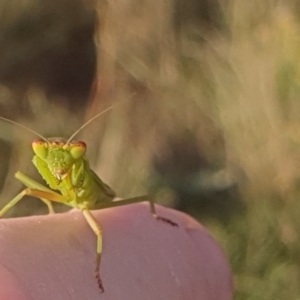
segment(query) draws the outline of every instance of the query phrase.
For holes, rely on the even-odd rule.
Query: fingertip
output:
[[[10,270],[0,269],[0,299],[28,300],[23,292],[22,287],[37,299],[46,299],[46,297],[66,299],[134,299],[210,299],[229,300],[229,288],[222,281],[229,282],[231,278],[230,270],[222,251],[203,226],[187,215],[174,210],[156,206],[158,216],[168,219],[177,224],[178,228],[155,218],[151,215],[148,204],[136,204],[91,212],[103,230],[103,251],[101,258],[100,274],[105,292],[102,294],[93,275],[95,251],[95,235],[79,211],[72,210],[71,213],[15,219],[2,220],[0,258],[0,262]]]

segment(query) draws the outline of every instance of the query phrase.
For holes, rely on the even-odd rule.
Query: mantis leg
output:
[[[20,172],[17,172],[15,175],[16,178],[23,183],[26,187],[34,189],[38,189],[44,191],[50,192],[52,193],[53,191],[36,181],[32,179],[24,174]],[[50,214],[55,213],[51,201],[44,198],[38,198],[42,201],[47,205],[48,209]]]
[[[140,202],[149,201],[150,207],[150,211],[154,218],[155,218],[158,220],[163,221],[173,226],[178,226],[177,223],[174,222],[166,218],[161,217],[157,215],[155,208],[155,204],[153,199],[151,196],[147,195],[142,195],[144,196],[141,196],[125,199],[102,204],[98,204],[96,207],[96,209],[101,209],[106,208],[119,206],[131,204]]]
[[[95,277],[98,283],[99,288],[103,294],[104,290],[99,270],[100,268],[100,264],[102,249],[102,230],[93,216],[89,210],[85,207],[84,206],[81,210],[86,220],[95,234],[97,238],[96,255]]]
[[[45,201],[49,201],[49,200],[62,203],[65,203],[65,200],[63,196],[50,190],[52,192],[47,192],[38,190],[36,189],[26,188],[10,201],[0,212],[0,217],[1,217],[11,208],[20,201],[23,197],[27,195],[35,197],[41,199],[41,198],[46,199],[48,199]]]
[[[43,198],[39,198],[41,201],[45,203],[45,204],[48,208],[49,214],[54,214],[55,212],[52,204],[51,201],[48,200]]]

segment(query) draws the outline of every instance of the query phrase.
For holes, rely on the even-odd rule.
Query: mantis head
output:
[[[62,138],[51,138],[46,141],[40,139],[32,141],[32,147],[35,154],[42,160],[47,163],[49,169],[54,176],[60,179],[69,173],[72,168],[73,164],[84,157],[86,152],[86,145],[83,141],[78,141],[68,142]]]

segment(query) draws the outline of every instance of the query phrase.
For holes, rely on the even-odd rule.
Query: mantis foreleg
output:
[[[49,210],[49,213],[54,213],[54,210],[51,201],[57,201],[55,202],[65,203],[65,200],[62,195],[57,193],[34,180],[24,174],[20,172],[15,173],[15,177],[23,183],[23,184],[28,187],[21,192],[8,203],[0,212],[0,217],[1,217],[11,208],[16,204],[26,195],[32,196],[38,198],[46,204]]]
[[[21,172],[18,171],[15,175],[16,178],[29,188],[42,190],[50,192],[54,192],[52,190],[43,185],[38,182],[27,176]],[[47,205],[48,209],[50,214],[55,212],[52,205],[51,201],[44,198],[38,198],[42,201]]]
[[[54,192],[46,192],[34,189],[28,188],[26,188],[10,201],[0,212],[0,217],[1,217],[11,208],[21,200],[24,196],[29,195],[27,196],[31,196],[41,199],[44,203],[45,199],[50,199],[50,200],[62,203],[64,203],[64,199],[63,196]],[[48,200],[47,200],[45,201],[50,201]]]

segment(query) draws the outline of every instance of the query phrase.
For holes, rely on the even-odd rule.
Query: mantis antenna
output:
[[[49,143],[49,140],[40,134],[26,126],[14,121],[1,116],[0,115],[0,119],[1,119],[7,122],[11,123],[24,129],[30,132],[39,137],[46,142]]]
[[[109,107],[103,111],[97,114],[89,120],[73,133],[69,139],[67,140],[66,144],[69,144],[74,137],[84,128],[93,121],[101,115],[110,110],[115,106],[111,106]],[[33,130],[26,126],[14,121],[4,117],[0,116],[0,119],[20,127],[30,132],[39,137],[46,142],[49,143],[49,140],[37,132]]]
[[[73,133],[67,141],[66,144],[69,144],[76,135],[84,128],[93,121],[101,115],[112,109],[115,105],[111,106],[101,112],[97,114],[93,117],[90,119],[85,123],[78,129]]]
[[[104,110],[100,112],[93,117],[85,123],[73,133],[67,141],[66,144],[69,144],[74,137],[84,128],[93,121],[100,116],[113,108],[118,105],[124,102],[125,101],[119,101],[121,102],[117,102],[113,105],[112,105]],[[129,97],[130,100],[135,94],[137,93],[133,92]]]

